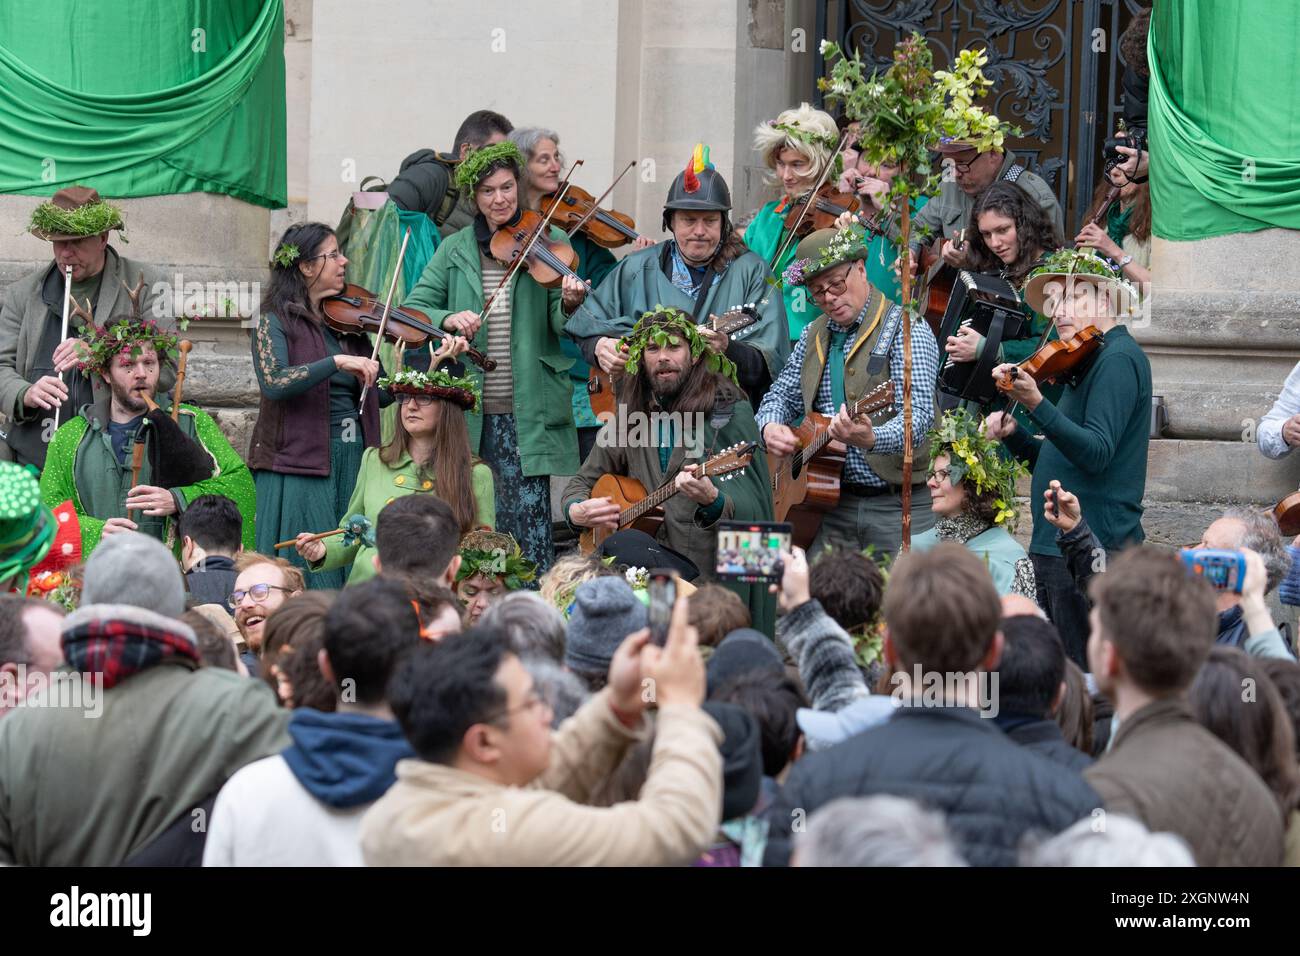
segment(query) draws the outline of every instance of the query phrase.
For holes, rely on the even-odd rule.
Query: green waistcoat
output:
[[[889,309],[892,304],[880,291],[873,288],[856,338],[844,365],[844,387],[846,403],[851,404],[890,378],[889,365],[887,360],[878,373],[873,375],[868,368],[870,356],[887,324]],[[821,314],[808,326],[808,336],[801,377],[801,387],[805,416],[812,410],[823,375],[830,344],[829,318]],[[886,455],[863,451],[863,458],[871,469],[883,480],[892,484],[902,483],[903,454]],[[914,446],[912,484],[922,484],[925,480],[925,468],[916,462],[928,462],[928,442]],[[903,335],[900,326],[896,337]],[[895,413],[901,415],[902,409],[896,408]]]

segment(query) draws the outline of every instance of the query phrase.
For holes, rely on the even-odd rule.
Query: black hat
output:
[[[748,712],[733,704],[705,700],[701,707],[723,730],[724,738],[719,748],[723,759],[723,791],[721,817],[723,822],[747,815],[754,809],[760,796],[763,774],[760,730],[756,719]]]
[[[613,565],[624,568],[635,567],[650,569],[665,568],[677,571],[681,578],[687,581],[694,581],[700,574],[698,567],[686,556],[662,544],[646,533],[635,529],[625,529],[610,535],[601,545],[598,552],[599,557],[613,557]]]

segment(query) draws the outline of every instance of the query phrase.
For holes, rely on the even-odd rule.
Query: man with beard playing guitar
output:
[[[710,346],[684,311],[661,306],[642,315],[625,343],[628,349],[626,399],[620,416],[605,423],[590,456],[564,491],[564,510],[571,527],[616,529],[622,508],[607,497],[590,498],[595,483],[605,474],[630,476],[651,492],[671,483],[677,491],[663,504],[664,520],[656,538],[689,558],[707,578],[715,567],[716,527],[719,520],[770,521],[772,516],[766,464],[759,455],[743,470],[730,472],[724,480],[701,475],[699,463],[728,447],[758,442],[758,431],[751,406],[736,383],[734,365]],[[775,607],[762,585],[728,584],[750,607],[754,628],[772,634]]]

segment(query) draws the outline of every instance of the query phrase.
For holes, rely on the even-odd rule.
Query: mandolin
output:
[[[831,439],[828,429],[832,417],[810,411],[802,423],[793,430],[800,446],[791,456],[768,456],[774,507],[774,521],[789,521],[794,525],[793,540],[796,545],[805,549],[811,545],[824,514],[834,509],[839,502],[841,480],[847,449],[843,443]],[[874,414],[893,406],[894,401],[894,383],[890,379],[854,402],[848,409],[852,418]]]
[[[590,498],[607,497],[621,508],[617,530],[633,527],[655,536],[663,522],[662,505],[677,493],[678,489],[671,479],[649,494],[640,482],[628,476],[605,474],[593,486]],[[757,447],[757,442],[749,441],[728,447],[702,464],[701,475],[729,480],[751,463]],[[580,548],[583,553],[592,553],[615,531],[604,527],[584,529],[580,539]]]
[[[593,413],[603,422],[616,414],[617,399],[615,387],[611,377],[596,364],[590,370],[587,388]],[[698,327],[701,331],[714,330],[730,336],[757,323],[761,317],[755,304],[749,303],[730,310],[718,316],[710,323],[701,323]]]

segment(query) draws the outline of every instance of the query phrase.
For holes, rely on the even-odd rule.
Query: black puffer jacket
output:
[[[820,807],[838,798],[888,794],[915,799],[930,808],[942,811],[965,859],[974,866],[1011,866],[1017,863],[1017,850],[1023,835],[1034,832],[1056,834],[1101,806],[1101,800],[1078,773],[1033,754],[1009,740],[995,724],[968,707],[902,708],[886,723],[862,733],[833,748],[810,755],[796,764],[779,796],[764,814],[771,828],[764,866],[787,865],[793,833]]]

